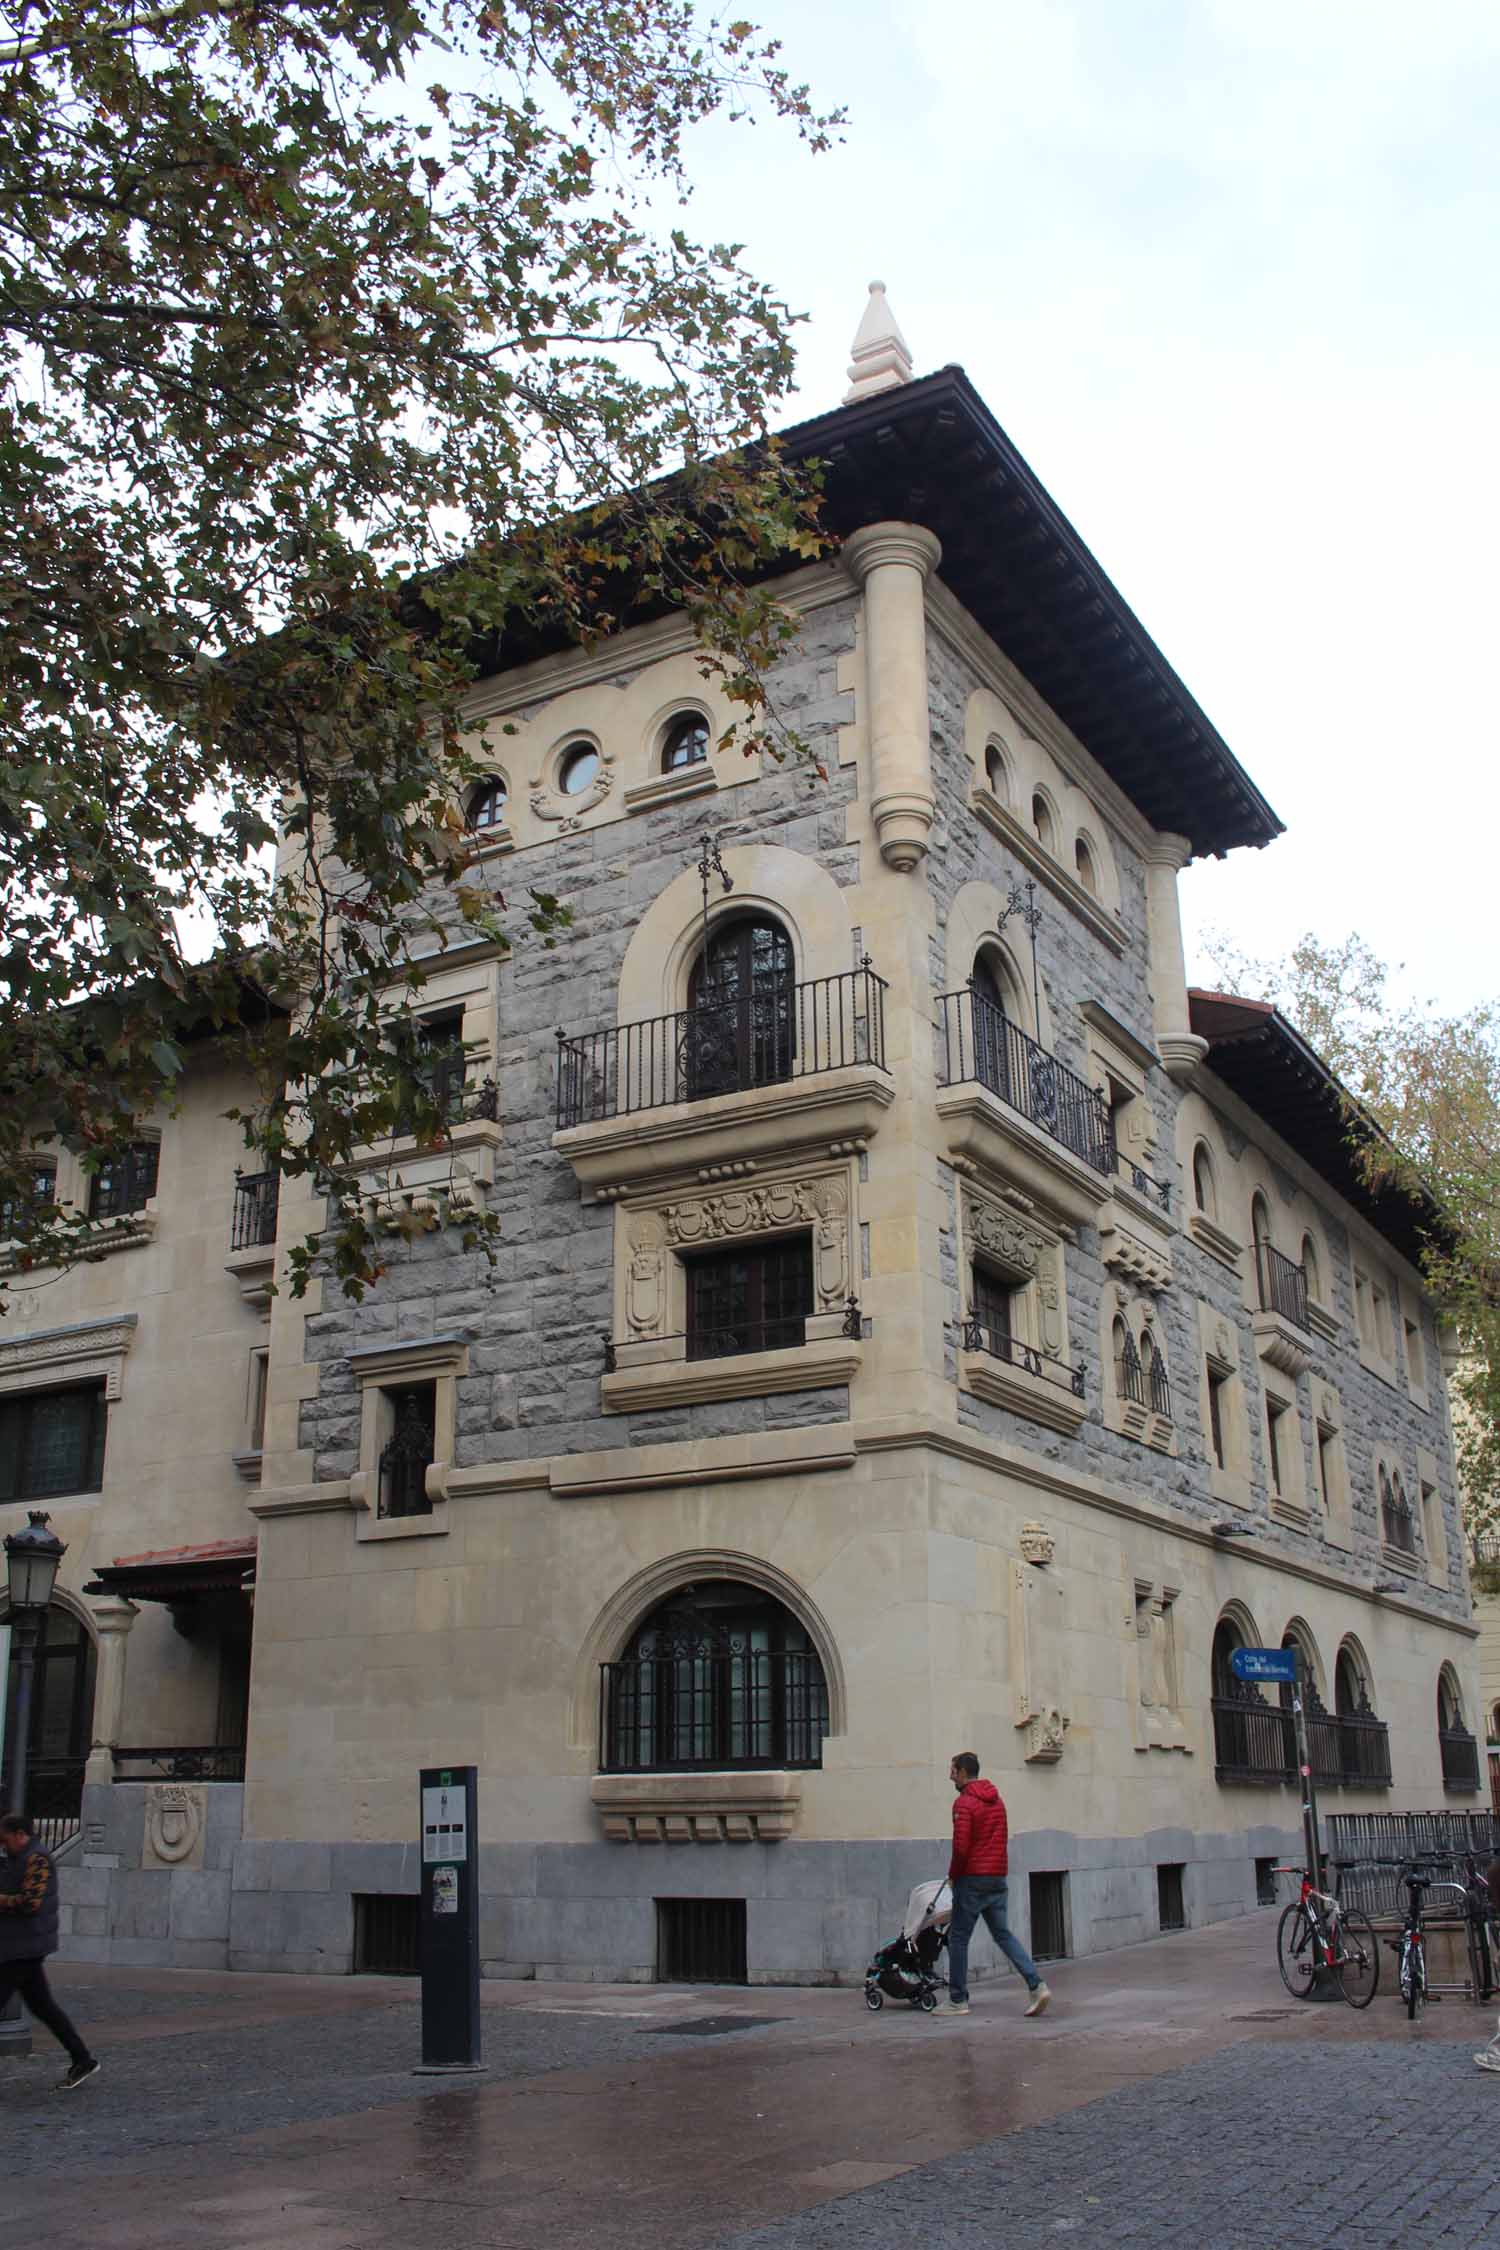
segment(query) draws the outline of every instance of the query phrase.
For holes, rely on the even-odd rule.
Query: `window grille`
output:
[[[813,1309],[812,1249],[808,1234],[694,1258],[687,1261],[687,1358],[693,1360],[801,1346],[806,1337],[806,1319]]]
[[[1066,1903],[1067,1877],[1064,1871],[1032,1872],[1029,1878],[1031,1940],[1030,1951],[1037,1962],[1066,1958],[1068,1953]]]
[[[436,1384],[424,1384],[388,1393],[394,1412],[393,1433],[381,1452],[379,1467],[379,1514],[383,1517],[408,1517],[431,1512],[431,1502],[426,1493],[426,1470],[435,1458]]]
[[[746,1903],[740,1899],[692,1899],[658,1898],[657,1903],[657,1982],[671,1983],[747,1984]]]
[[[601,1666],[601,1763],[607,1772],[819,1766],[828,1722],[827,1688],[820,1662],[802,1626],[779,1604],[747,1588],[724,1582],[675,1599],[651,1614],[623,1659]]]
[[[416,1976],[419,1972],[419,1899],[414,1895],[354,1894],[352,1900],[354,1918],[353,1973]]]

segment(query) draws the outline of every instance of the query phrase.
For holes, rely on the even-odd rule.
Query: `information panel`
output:
[[[479,1919],[476,1767],[421,1768],[419,1793],[421,1837],[420,1954],[422,2014],[422,2072],[437,2073],[473,2071],[482,2067],[479,2001]]]

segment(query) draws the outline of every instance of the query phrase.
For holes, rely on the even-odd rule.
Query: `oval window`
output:
[[[558,785],[562,795],[573,796],[581,794],[596,780],[600,769],[599,753],[595,747],[585,742],[579,742],[565,751],[560,762]]]

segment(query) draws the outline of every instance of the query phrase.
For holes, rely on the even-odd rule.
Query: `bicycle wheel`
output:
[[[1401,1994],[1406,2003],[1409,2020],[1414,2019],[1425,2004],[1426,1992],[1425,1955],[1421,1937],[1414,1937],[1407,1942],[1403,1952],[1401,1970]]]
[[[1279,1920],[1277,1935],[1277,1957],[1282,1980],[1291,1996],[1305,2000],[1311,1998],[1318,1965],[1314,1929],[1306,1907],[1299,1901],[1288,1905]]]
[[[1380,1963],[1377,1937],[1368,1918],[1358,1910],[1346,1910],[1340,1918],[1340,1956],[1335,1965],[1335,1972],[1344,1998],[1351,2007],[1361,2009],[1370,2005],[1378,1990]]]

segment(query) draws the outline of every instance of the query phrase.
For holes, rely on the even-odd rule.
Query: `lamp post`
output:
[[[13,1747],[7,1810],[25,1813],[36,1647],[66,1545],[50,1531],[46,1512],[32,1510],[26,1528],[4,1537],[12,1647],[15,1655],[15,1704],[11,1736]],[[0,2055],[23,2056],[31,2052],[30,2034],[21,2015],[19,1999],[14,1997],[0,2012]]]
[[[7,1535],[4,1540],[13,1646],[16,1660],[16,1698],[8,1811],[25,1812],[35,1657],[43,1619],[52,1597],[59,1564],[67,1548],[48,1527],[50,1520],[46,1512],[32,1510],[26,1529]]]

